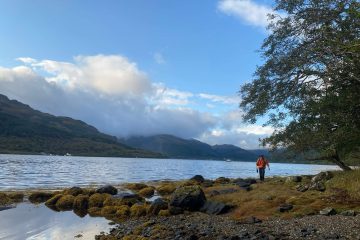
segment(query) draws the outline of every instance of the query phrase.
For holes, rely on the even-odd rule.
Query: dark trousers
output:
[[[259,168],[259,173],[261,182],[262,181],[264,181],[265,172],[265,168]]]

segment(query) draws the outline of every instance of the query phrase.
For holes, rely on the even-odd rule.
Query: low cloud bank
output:
[[[75,57],[73,62],[62,62],[50,60],[37,60],[27,57],[18,59],[23,64],[13,68],[0,67],[0,93],[27,104],[36,109],[56,115],[67,116],[84,121],[96,127],[101,131],[115,136],[124,137],[139,135],[170,134],[185,138],[195,138],[212,144],[227,143],[246,148],[258,148],[258,138],[269,134],[273,130],[255,126],[248,128],[241,125],[241,113],[237,110],[238,96],[220,96],[203,93],[198,94],[168,88],[162,83],[154,82],[133,62],[123,56],[113,55],[97,55],[95,56],[81,56]],[[193,102],[204,106],[201,110],[192,108]],[[233,105],[234,110],[224,110],[224,106]],[[214,114],[214,108],[220,112]]]

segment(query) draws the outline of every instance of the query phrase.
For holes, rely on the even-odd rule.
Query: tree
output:
[[[270,33],[260,49],[265,62],[257,68],[252,82],[242,86],[240,92],[242,99],[240,106],[245,112],[244,120],[253,124],[261,117],[267,115],[269,119],[265,125],[273,125],[276,130],[271,136],[262,140],[262,144],[274,148],[280,147],[297,152],[313,151],[319,153],[318,159],[326,159],[332,161],[345,170],[351,170],[344,161],[351,153],[359,151],[360,141],[360,13],[360,3],[356,0],[277,0],[275,11],[282,13],[270,16],[271,22],[268,27]]]

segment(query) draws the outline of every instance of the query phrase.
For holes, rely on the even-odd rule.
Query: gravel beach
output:
[[[248,223],[242,223],[232,220],[226,216],[213,216],[201,213],[191,213],[174,216],[166,217],[149,217],[129,220],[116,226],[108,236],[100,235],[96,236],[96,240],[113,239],[188,239],[233,239],[231,240],[240,239],[360,239],[360,216],[343,216],[339,215],[331,216],[325,216],[317,215],[291,219],[277,219],[254,223],[253,219],[249,219]]]

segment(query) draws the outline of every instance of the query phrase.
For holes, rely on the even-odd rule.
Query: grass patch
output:
[[[360,199],[360,169],[354,169],[356,170],[348,171],[340,171],[334,172],[334,178],[330,179],[327,183],[327,187],[331,188],[338,189],[346,190],[350,197],[351,197],[355,199]]]

